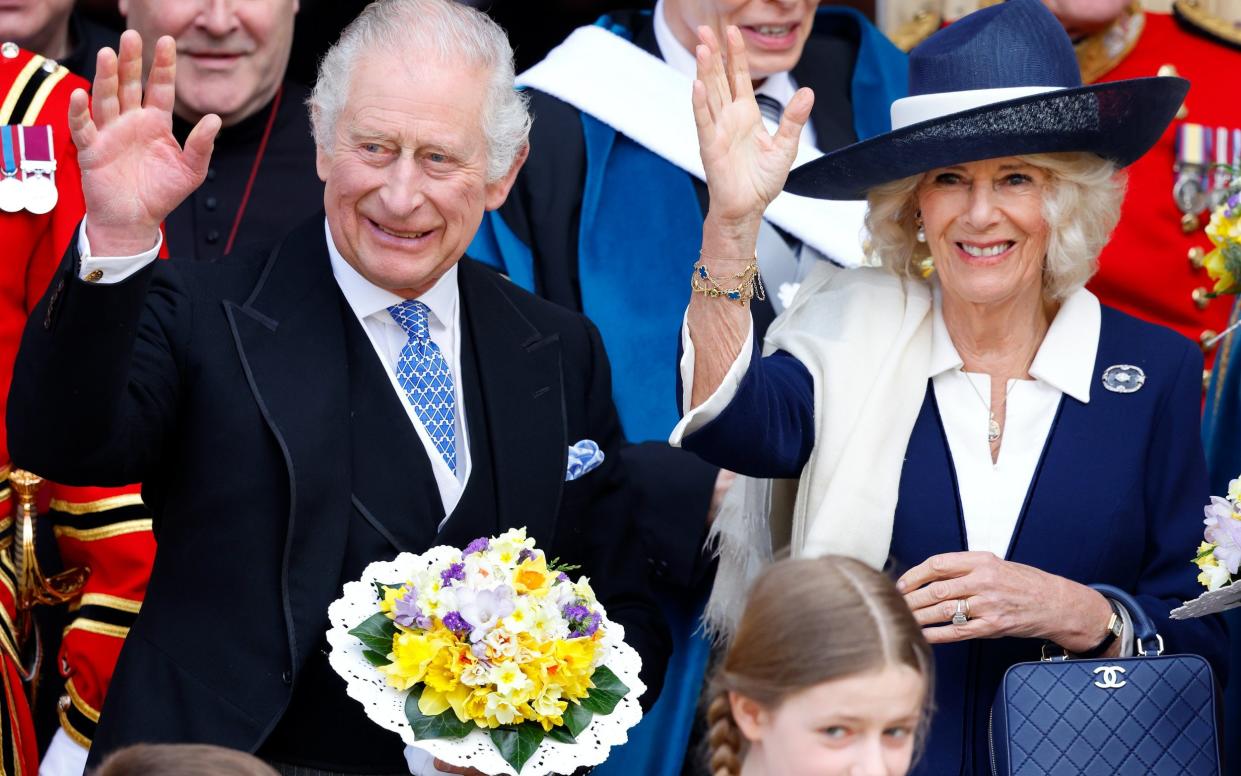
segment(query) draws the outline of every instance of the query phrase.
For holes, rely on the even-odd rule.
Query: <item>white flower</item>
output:
[[[513,633],[503,627],[498,627],[493,630],[483,639],[483,643],[489,648],[489,652],[493,660],[511,660],[517,657],[519,653],[519,644]]]
[[[1202,576],[1206,576],[1206,583],[1208,591],[1214,591],[1226,585],[1231,579],[1228,569],[1221,565],[1216,564],[1207,566],[1202,569]]]
[[[518,597],[515,602],[514,609],[503,621],[504,628],[514,634],[528,632],[533,626],[537,619],[537,604],[535,600],[527,597]]]
[[[475,661],[462,670],[460,677],[460,681],[469,686],[477,687],[487,684],[490,680],[490,675],[491,667],[481,661]]]
[[[489,678],[496,688],[496,694],[505,698],[512,702],[524,701],[533,687],[533,683],[520,668],[517,663],[510,661],[496,662],[491,669]]]
[[[1230,481],[1228,487],[1228,499],[1235,503],[1241,500],[1241,477],[1239,477]]]
[[[465,587],[488,589],[507,584],[511,581],[512,573],[504,569],[487,553],[476,553],[471,555],[464,560]]]
[[[514,607],[512,587],[503,586],[490,590],[474,590],[466,588],[456,589],[455,596],[458,612],[473,628],[470,635],[470,641],[475,643],[484,639],[498,623],[502,619],[512,613]]]
[[[485,710],[486,716],[495,718],[500,724],[505,725],[510,724],[518,718],[518,713],[515,705],[511,702],[497,695],[488,695],[486,702]]]

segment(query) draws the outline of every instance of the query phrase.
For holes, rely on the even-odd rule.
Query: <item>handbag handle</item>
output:
[[[1145,656],[1157,656],[1163,652],[1163,642],[1154,623],[1134,597],[1127,592],[1113,586],[1104,584],[1094,584],[1089,586],[1106,597],[1117,601],[1125,606],[1129,613],[1133,625],[1138,654]]]

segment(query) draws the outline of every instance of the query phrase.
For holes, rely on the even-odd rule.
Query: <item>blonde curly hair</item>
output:
[[[1028,155],[1015,158],[1047,172],[1050,180],[1043,198],[1043,217],[1051,228],[1043,275],[1045,296],[1052,300],[1061,300],[1086,283],[1097,269],[1097,260],[1118,220],[1125,189],[1125,176],[1114,163],[1091,153],[1072,152]],[[930,255],[927,245],[916,240],[917,189],[926,175],[922,174],[876,186],[868,194],[867,228],[870,234],[869,251],[871,259],[899,275],[918,278],[920,263]]]

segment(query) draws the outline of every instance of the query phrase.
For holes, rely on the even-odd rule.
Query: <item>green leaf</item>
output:
[[[1233,277],[1236,281],[1241,281],[1241,245],[1233,242],[1227,242],[1221,249],[1224,258],[1225,268]],[[1225,293],[1234,290],[1229,288]]]
[[[394,622],[381,612],[373,615],[363,622],[348,632],[358,638],[368,649],[386,655],[392,652],[392,642],[397,630]]]
[[[363,656],[372,666],[381,667],[389,665],[392,661],[390,661],[385,653],[380,653],[374,650],[368,649],[364,649]]]
[[[593,717],[593,712],[584,708],[578,703],[574,702],[570,702],[562,717],[565,727],[571,735],[575,737],[581,734],[589,725]]]
[[[496,728],[490,731],[491,740],[503,758],[518,772],[536,751],[543,741],[545,734],[542,727],[535,723],[524,723],[516,727],[508,726]]]
[[[605,666],[600,666],[595,671],[591,679],[595,687],[591,689],[588,695],[581,703],[583,707],[594,713],[604,715],[612,713],[619,701],[629,692],[629,688],[609,669]]]
[[[423,714],[417,706],[424,687],[419,685],[413,689],[407,697],[404,710],[416,739],[421,740],[433,738],[454,739],[461,739],[475,728],[474,722],[461,722],[451,708],[438,715],[430,716]]]
[[[559,557],[556,557],[546,563],[548,570],[552,572],[566,572],[580,570],[581,566],[577,564],[570,564],[561,561]]]
[[[546,733],[548,737],[560,743],[573,744],[577,743],[575,735],[564,726],[556,726]]]

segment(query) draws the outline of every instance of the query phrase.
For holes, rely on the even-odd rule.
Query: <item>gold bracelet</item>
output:
[[[750,262],[742,271],[728,277],[725,282],[732,287],[722,287],[719,280],[713,277],[701,260],[695,263],[691,277],[691,287],[693,292],[700,293],[709,298],[723,298],[735,301],[740,305],[744,305],[754,298],[765,300],[765,289],[760,277],[756,260],[750,258]]]

